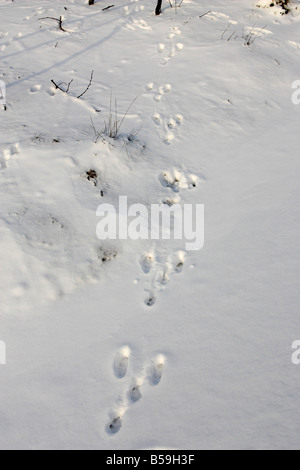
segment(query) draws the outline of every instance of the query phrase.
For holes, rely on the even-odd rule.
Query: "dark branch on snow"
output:
[[[107,7],[102,9],[102,11],[106,11],[114,7],[116,5],[111,5]]]
[[[90,81],[85,91],[77,97],[78,99],[82,97],[89,89],[91,85],[93,80],[94,71],[94,69],[91,73]]]
[[[70,88],[70,86],[73,81],[73,78],[68,84],[65,83],[67,82],[62,82],[59,84],[58,84],[52,79],[51,81],[55,87],[55,88],[60,90],[61,91],[65,93],[68,93]],[[67,84],[67,89],[65,91],[64,89],[60,87],[65,84],[66,86]]]
[[[55,89],[58,89],[64,93],[68,93],[70,89],[70,85],[72,84],[73,80],[73,79],[67,84],[66,82],[56,83],[52,78],[51,82],[55,87]],[[77,99],[80,99],[83,95],[87,93],[92,84],[94,73],[94,69],[91,73],[90,80],[88,85],[84,91],[78,96],[77,95]],[[66,89],[62,88],[62,85],[66,85]]]
[[[50,17],[39,18],[39,20],[43,20],[48,19],[52,20],[57,21],[59,25],[59,29],[64,32],[69,32],[63,28],[62,23],[63,25],[63,19],[61,15],[59,19],[58,18]]]

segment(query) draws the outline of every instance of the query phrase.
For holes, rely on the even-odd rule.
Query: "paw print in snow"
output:
[[[162,354],[158,354],[151,360],[150,364],[146,365],[138,376],[132,376],[126,387],[126,392],[121,395],[117,401],[118,405],[109,413],[109,421],[106,427],[106,432],[111,435],[117,434],[122,428],[124,418],[126,413],[130,407],[142,399],[142,387],[144,386],[147,379],[151,386],[158,386],[161,382],[165,366],[166,359]],[[124,346],[117,352],[113,366],[113,368],[115,375],[118,379],[125,379],[128,374],[128,369],[131,352],[129,346]]]

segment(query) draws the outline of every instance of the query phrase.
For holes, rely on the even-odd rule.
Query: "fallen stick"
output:
[[[102,9],[102,11],[106,11],[114,7],[116,5],[111,5],[107,7]]]
[[[83,93],[76,97],[79,99],[88,91],[91,85],[93,80],[94,71],[94,69],[91,73],[90,81],[86,89]]]
[[[55,88],[60,90],[61,91],[65,93],[68,93],[70,88],[70,86],[73,81],[73,78],[68,84],[65,82],[61,82],[60,84],[56,84],[54,80],[52,79],[51,81],[55,87]],[[61,84],[62,85],[65,84],[67,85],[67,89],[65,90],[61,88]]]
[[[59,25],[59,29],[63,31],[64,32],[69,32],[63,28],[62,23],[63,25],[63,19],[61,15],[60,18],[48,17],[39,18],[39,20],[43,20],[48,19],[52,20],[57,21]]]
[[[209,14],[210,12],[211,14],[211,11],[207,11],[209,12],[203,14],[200,16],[198,17],[201,18]]]

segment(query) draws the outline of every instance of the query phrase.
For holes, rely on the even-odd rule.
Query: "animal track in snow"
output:
[[[124,346],[117,354],[114,363],[114,370],[116,377],[120,379],[125,377],[127,373],[130,354],[130,350],[128,346]]]
[[[162,200],[162,204],[164,204],[170,207],[174,206],[175,205],[180,203],[180,197],[176,197],[172,198],[167,198]]]
[[[182,43],[177,43],[176,46],[177,51],[182,51],[184,48],[184,44]]]
[[[177,27],[172,27],[172,28],[168,36],[168,39],[172,39],[177,36],[177,37],[181,35],[182,34],[180,29]]]
[[[35,93],[41,90],[42,88],[42,86],[40,85],[36,85],[32,87],[31,87],[30,91],[32,92],[30,93]]]
[[[135,31],[137,27],[138,28],[147,31],[151,31],[152,29],[144,19],[140,18],[134,18],[134,15],[140,13],[145,9],[144,5],[140,5],[138,4],[139,0],[131,0],[132,6],[128,6],[128,5],[124,7],[123,8],[124,15],[129,17],[129,22],[124,27],[130,31]]]
[[[163,56],[161,60],[161,65],[166,65],[169,61],[171,59],[176,56],[177,52],[178,53],[184,50],[184,44],[181,42],[179,42],[179,37],[181,34],[181,30],[177,27],[172,27],[167,37],[168,40],[172,40],[172,44],[171,45],[167,45],[163,43],[159,43],[157,46],[157,50],[159,54]]]
[[[14,156],[19,154],[20,148],[18,143],[11,145],[10,148],[4,149],[2,152],[2,156],[0,157],[0,161],[1,169],[6,169],[7,167],[7,162]]]
[[[172,85],[168,83],[168,84],[157,86],[155,86],[155,84],[151,82],[147,84],[146,84],[145,88],[148,93],[152,93],[152,98],[153,96],[154,101],[159,102],[162,100],[163,95],[170,93],[172,89]]]
[[[145,300],[145,304],[149,307],[153,307],[156,302],[156,298],[154,293],[152,292],[150,292],[148,297]]]
[[[167,117],[162,116],[157,112],[153,114],[152,118],[156,126],[161,127],[161,131],[160,136],[162,140],[165,144],[170,145],[174,141],[176,133],[182,124],[184,119],[182,115],[179,112],[175,115]],[[172,90],[172,85],[168,84],[157,86],[152,82],[149,82],[145,87],[149,95],[151,93],[154,100],[159,103],[162,99],[165,94],[169,94]]]
[[[119,432],[122,426],[122,416],[120,412],[120,416],[111,414],[111,420],[107,427],[107,431],[112,434],[115,434]]]
[[[169,264],[170,268],[174,270],[176,273],[180,273],[182,272],[184,267],[186,254],[182,251],[180,251],[176,253],[169,258]]]
[[[186,255],[184,251],[179,251],[169,256],[164,266],[164,268],[161,276],[157,280],[158,283],[164,286],[164,285],[169,284],[168,283],[170,279],[170,275],[174,273],[181,273],[183,270],[185,262],[185,259]]]
[[[193,174],[186,174],[176,169],[172,169],[174,170],[164,172],[160,175],[159,179],[163,187],[170,188],[173,192],[177,193],[182,190],[193,189],[197,187],[199,183],[199,177]]]
[[[168,145],[170,145],[173,141],[175,139],[175,135],[173,133],[169,132],[167,133],[166,133],[163,139],[163,142]]]
[[[161,53],[165,50],[166,46],[165,44],[161,43],[159,44],[158,44],[157,48],[159,53]]]
[[[164,51],[167,54],[163,54],[163,56],[161,60],[161,64],[163,65],[167,65],[170,60],[176,56],[179,52],[183,51],[184,47],[184,44],[179,42],[174,45],[170,47],[166,47],[166,45],[163,49],[163,44],[161,44],[158,46],[158,50],[161,55]]]
[[[132,5],[130,8],[127,4],[127,6],[123,7],[123,12],[124,10],[125,15],[128,15],[132,13],[137,13],[144,10],[146,8],[142,5],[139,5],[139,0],[130,0],[130,1]]]
[[[20,43],[20,38],[24,37],[23,36],[23,33],[19,33],[9,39],[6,39],[9,33],[7,32],[0,32],[0,41],[3,40],[5,40],[5,42],[1,44],[0,45],[0,51],[3,52],[4,52],[6,48],[12,44],[14,42],[15,42],[15,46],[20,50],[24,50],[24,45],[23,47]]]
[[[0,51],[3,52],[5,51],[6,47],[10,44],[12,40],[9,40],[1,44],[0,45]],[[9,33],[7,32],[0,32],[0,41],[3,40],[7,37]]]
[[[149,253],[144,254],[141,260],[141,265],[143,270],[145,274],[148,274],[151,270],[153,266],[154,260],[154,254],[151,252]]]
[[[167,287],[171,280],[172,275],[182,273],[184,269],[186,255],[184,251],[179,251],[166,255],[159,253],[153,249],[141,256],[140,264],[143,271],[146,276],[145,281],[145,289],[147,296],[144,301],[145,305],[151,308],[156,304],[159,292],[161,292]],[[169,196],[162,200],[161,203],[170,207],[180,203],[181,199],[180,192],[195,189],[204,178],[195,174],[173,168],[172,170],[162,172],[159,176],[159,180],[162,186],[169,191]]]
[[[183,271],[185,262],[185,256],[186,256],[184,251],[178,251],[166,257],[168,258],[153,255],[153,261],[151,265],[151,277],[146,280],[146,290],[148,294],[145,300],[145,305],[149,307],[153,307],[157,301],[157,294],[165,289],[169,283],[173,274],[180,273]],[[148,275],[150,271],[146,273]]]
[[[151,31],[152,29],[145,20],[141,19],[132,19],[131,22],[126,24],[126,28],[131,31],[135,31],[136,27],[137,28],[147,31]]]
[[[143,382],[144,381],[135,379],[132,383],[129,390],[128,394],[131,401],[134,403],[138,401],[142,398],[141,387],[143,384]]]
[[[131,406],[138,402],[142,399],[142,390],[147,378],[150,385],[159,385],[161,381],[165,365],[166,359],[162,354],[157,354],[150,363],[151,364],[146,365],[138,376],[133,375],[126,386],[125,393],[121,394],[117,400],[116,405],[109,414],[109,421],[105,428],[107,433],[113,435],[118,433],[122,427],[124,417],[130,406]],[[121,362],[124,357],[128,356],[125,376],[127,374],[130,351],[128,347],[124,347],[117,353],[113,368],[116,375],[116,364],[119,371],[119,360],[121,357]]]
[[[151,376],[150,374],[152,386],[153,385],[158,385],[161,381],[164,369],[165,363],[165,358],[162,354],[158,354],[154,359],[152,363],[151,370]]]
[[[152,118],[154,122],[157,126],[162,128],[163,133],[162,137],[162,141],[166,144],[169,145],[174,141],[175,137],[175,133],[182,124],[183,122],[183,117],[181,114],[177,114],[173,117],[163,118],[159,113],[155,113],[152,117]]]

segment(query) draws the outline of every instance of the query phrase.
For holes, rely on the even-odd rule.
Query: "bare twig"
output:
[[[60,90],[61,91],[65,93],[68,93],[70,88],[71,83],[72,85],[73,79],[67,84],[66,82],[62,82],[59,84],[58,84],[52,79],[51,81],[55,87],[55,88]],[[65,90],[62,88],[60,87],[64,84],[67,85],[67,89]]]
[[[260,36],[258,35],[268,26],[266,25],[260,29],[257,33],[254,30],[254,26],[252,29],[245,37],[245,45],[248,46],[252,45]]]
[[[69,92],[70,86],[73,81],[73,78],[68,84],[66,92],[67,94]]]
[[[232,23],[230,21],[230,23],[224,31],[221,37],[222,40],[224,37],[224,36],[229,29]]]
[[[88,91],[91,85],[93,80],[94,71],[94,69],[91,73],[90,81],[87,87],[83,93],[82,93],[78,96],[76,97],[79,99]]]
[[[234,31],[227,40],[229,43],[230,41],[233,37],[236,32],[237,31]]]
[[[209,12],[203,14],[198,17],[201,18],[209,14],[210,12],[211,14],[211,11],[207,11]]]
[[[69,93],[71,84],[73,83],[73,79],[68,83],[65,82],[57,83],[52,79],[51,82],[55,87],[55,89],[58,89],[64,93]],[[91,85],[93,80],[94,70],[91,73],[90,81],[84,92],[77,96],[77,99],[80,99],[89,89]],[[66,85],[66,89],[62,88],[62,85]]]
[[[95,135],[96,135],[96,142],[98,141],[99,137],[103,138],[103,134],[104,135],[112,139],[118,139],[121,135],[121,129],[123,125],[124,121],[128,115],[129,111],[137,99],[137,97],[132,101],[125,113],[119,121],[118,111],[117,100],[113,103],[113,96],[111,91],[110,97],[110,101],[108,119],[104,123],[104,128],[102,132],[98,132],[95,127],[93,122],[92,122]],[[130,135],[133,139],[136,134],[134,129]]]
[[[94,122],[92,118],[90,118],[91,120],[93,130],[95,134],[96,140],[95,139],[94,143],[98,143],[99,138],[101,137],[103,141],[105,140],[102,134],[98,131],[96,129]]]
[[[128,148],[128,145],[125,141],[124,137],[122,135],[123,144],[124,144],[122,148],[122,151],[125,147],[127,155],[129,160],[130,160],[130,156]]]
[[[63,21],[62,16],[60,16],[59,23],[59,28],[64,32],[68,32],[62,27],[62,23]]]
[[[44,20],[49,19],[54,20],[59,22],[59,19],[52,17],[43,17],[38,19],[39,20]]]
[[[120,122],[120,123],[117,128],[117,132],[118,134],[120,130],[124,122],[124,121],[133,105],[136,101],[138,98],[137,96],[131,103],[128,108],[121,121]]]
[[[64,29],[62,25],[63,23],[63,18],[61,15],[60,18],[48,17],[39,18],[39,20],[44,20],[48,19],[52,20],[57,21],[59,25],[59,29],[64,32],[68,32],[68,31]]]
[[[176,12],[178,8],[180,8],[183,3],[184,0],[181,0],[179,4],[177,4],[177,0],[175,0],[175,8]],[[169,0],[169,5],[170,3],[171,8],[173,8],[173,5],[171,0]]]
[[[51,83],[56,87],[54,88],[59,89],[64,92],[64,90],[60,88],[60,85],[56,84],[52,78]]]
[[[114,7],[116,5],[111,5],[107,7],[102,9],[102,11],[106,11]]]

